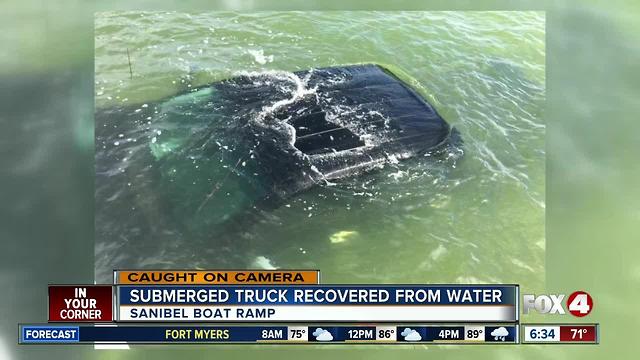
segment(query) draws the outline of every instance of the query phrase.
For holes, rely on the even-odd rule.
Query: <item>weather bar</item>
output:
[[[114,324],[88,325],[24,324],[20,326],[19,344],[161,344],[190,344],[195,343],[218,344],[231,343],[254,344],[321,344],[325,343],[338,344],[401,344],[424,343],[453,344],[517,344],[519,338],[517,325],[512,324],[426,325],[388,325],[292,326],[258,326],[254,325],[240,326],[179,326],[157,325],[118,325]]]
[[[598,324],[522,324],[522,344],[565,344],[569,343],[582,344],[598,344],[600,335]]]

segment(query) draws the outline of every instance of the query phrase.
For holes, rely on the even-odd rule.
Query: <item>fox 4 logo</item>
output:
[[[565,296],[564,294],[535,295],[529,294],[523,294],[522,307],[523,314],[528,314],[530,310],[534,310],[538,313],[543,314],[552,314],[565,315],[565,310],[563,303]],[[593,299],[587,292],[581,291],[576,291],[569,295],[567,299],[566,304],[569,313],[577,317],[583,317],[589,314],[593,308]]]

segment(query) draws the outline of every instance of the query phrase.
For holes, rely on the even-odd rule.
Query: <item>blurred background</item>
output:
[[[86,359],[175,358],[248,357],[275,358],[299,356],[316,359],[334,356],[373,358],[438,356],[443,358],[554,359],[622,357],[633,352],[634,327],[640,324],[640,315],[633,309],[640,291],[640,246],[635,231],[640,223],[640,168],[636,157],[640,152],[640,125],[636,119],[640,109],[640,53],[637,16],[640,6],[632,1],[432,1],[393,1],[231,1],[31,1],[3,1],[0,13],[0,254],[0,359]],[[95,350],[91,347],[17,346],[17,322],[40,322],[46,319],[46,284],[51,283],[86,283],[94,280],[94,146],[93,142],[94,80],[94,11],[135,9],[190,11],[239,10],[546,10],[546,270],[547,291],[570,292],[581,288],[590,292],[595,302],[594,311],[587,320],[600,322],[603,328],[600,346],[444,347],[236,347],[137,347],[132,350]]]

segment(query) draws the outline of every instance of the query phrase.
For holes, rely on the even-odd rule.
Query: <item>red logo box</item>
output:
[[[112,286],[106,285],[50,285],[48,289],[49,295],[49,322],[111,322],[113,319],[113,293]]]

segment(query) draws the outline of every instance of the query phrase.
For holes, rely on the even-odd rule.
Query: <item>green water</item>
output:
[[[379,283],[485,283],[519,283],[530,289],[542,288],[544,277],[544,218],[545,124],[543,116],[545,66],[544,13],[333,12],[235,13],[116,12],[96,14],[95,27],[96,157],[96,271],[99,280],[108,281],[112,268],[153,267],[265,267],[321,269],[324,282]],[[212,225],[204,228],[206,212],[189,212],[218,181],[213,173],[219,161],[197,156],[174,157],[161,166],[144,153],[173,152],[175,127],[189,122],[194,137],[207,120],[194,105],[181,108],[197,121],[182,116],[179,124],[167,121],[166,109],[189,98],[148,106],[155,100],[246,71],[294,70],[364,62],[388,64],[414,77],[414,83],[436,106],[441,115],[462,133],[464,156],[456,161],[414,160],[385,166],[381,171],[300,193],[283,205],[237,229],[220,234]],[[220,192],[206,206],[224,209],[244,206],[248,196],[234,183],[242,179],[231,175]],[[154,183],[152,167],[160,167],[159,176],[170,177],[178,194]],[[120,118],[99,113],[104,109],[126,108],[143,115]],[[229,140],[221,136],[213,140],[224,144]],[[126,50],[131,57],[131,76]]]

